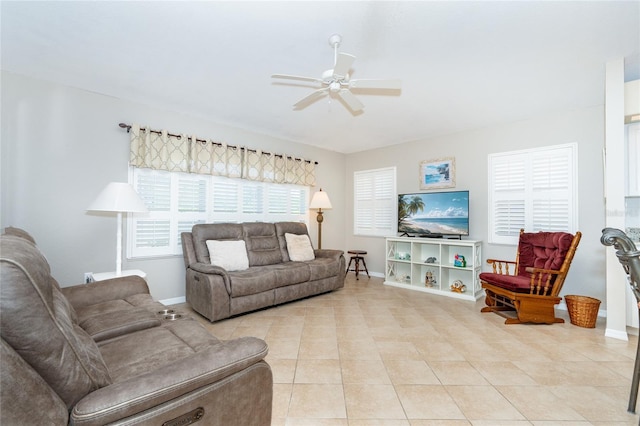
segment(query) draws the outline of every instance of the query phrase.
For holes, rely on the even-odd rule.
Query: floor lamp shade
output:
[[[309,208],[318,210],[317,214],[318,230],[318,249],[321,249],[321,235],[323,218],[322,209],[331,209],[332,205],[326,192],[321,189],[313,195]]]
[[[122,213],[143,213],[148,211],[144,203],[130,184],[126,183],[113,182],[108,184],[88,208],[88,211],[105,212],[113,212],[117,213],[116,275],[121,275],[122,269]]]

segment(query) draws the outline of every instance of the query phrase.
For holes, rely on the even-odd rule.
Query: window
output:
[[[387,236],[396,234],[397,219],[396,168],[387,168],[354,172],[354,234],[368,236]]]
[[[285,221],[307,222],[309,188],[301,185],[267,183],[215,176],[162,171],[138,168],[132,168],[131,176],[134,187],[147,206],[149,215],[130,215],[128,223],[128,256],[131,258],[182,254],[180,234],[191,230],[194,224],[230,222],[236,223],[262,221],[268,222]]]
[[[574,233],[577,229],[577,144],[567,144],[536,149],[493,154],[489,155],[488,165],[489,175],[489,243],[517,244],[520,230],[522,227],[529,232],[547,231],[552,232],[562,231]]]

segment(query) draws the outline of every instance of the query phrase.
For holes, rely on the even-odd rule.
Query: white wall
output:
[[[456,161],[456,189],[470,191],[470,239],[483,240],[483,258],[515,259],[515,246],[503,246],[486,243],[488,229],[487,184],[487,154],[492,153],[576,142],[578,146],[579,229],[583,235],[562,293],[592,296],[602,301],[601,309],[605,309],[605,285],[604,248],[599,241],[604,222],[603,179],[604,113],[603,105],[581,110],[560,112],[546,116],[506,125],[434,138],[348,155],[346,163],[346,210],[347,248],[368,250],[367,263],[370,271],[383,275],[385,266],[384,239],[380,238],[353,236],[352,200],[354,171],[393,166],[397,166],[398,193],[419,192],[419,161],[436,158],[454,156]]]
[[[49,260],[53,274],[63,286],[81,283],[84,272],[101,272],[115,270],[116,230],[116,217],[90,215],[86,213],[87,207],[107,183],[113,181],[128,181],[128,134],[118,127],[118,123],[137,123],[176,132],[185,132],[234,144],[302,157],[318,161],[316,181],[331,197],[333,209],[326,212],[323,230],[323,247],[343,249],[345,229],[342,212],[345,208],[344,173],[345,155],[218,124],[211,121],[12,74],[3,72],[1,76],[2,97],[1,170],[0,226],[20,226],[32,234]],[[153,297],[162,300],[184,296],[184,261],[180,256],[149,260],[123,261],[123,268],[145,270]],[[309,219],[311,237],[315,245],[317,228],[313,212]]]
[[[489,153],[575,142],[579,145],[579,228],[584,235],[562,293],[588,295],[605,301],[604,247],[598,242],[604,222],[602,150],[604,143],[604,107],[600,106],[574,111],[565,111],[512,124],[417,141],[385,148],[345,155],[218,124],[201,118],[189,116],[3,72],[1,76],[2,92],[2,113],[0,226],[21,226],[33,234],[51,264],[54,276],[64,285],[80,283],[84,271],[113,271],[115,260],[115,218],[87,215],[86,208],[108,181],[127,181],[128,136],[117,124],[134,122],[177,132],[186,132],[242,145],[301,156],[318,161],[317,182],[331,197],[333,209],[326,211],[323,226],[323,248],[368,250],[367,263],[370,271],[382,275],[384,271],[384,239],[353,236],[353,171],[396,166],[398,171],[398,192],[418,192],[418,165],[421,160],[450,156],[456,157],[456,189],[470,189],[471,239],[487,240],[487,157]],[[124,261],[124,267],[146,270],[153,296],[160,300],[184,296],[184,266],[181,256],[150,260]],[[483,257],[514,258],[515,247],[490,245],[484,242]],[[316,242],[315,213],[311,212],[309,221],[312,238]]]

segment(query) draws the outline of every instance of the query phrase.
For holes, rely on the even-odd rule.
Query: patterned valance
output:
[[[130,128],[130,166],[177,172],[205,174],[247,179],[257,181],[315,186],[315,163],[309,160],[294,158],[290,156],[275,154],[203,139],[192,136],[171,134],[165,130],[158,131],[132,124]]]

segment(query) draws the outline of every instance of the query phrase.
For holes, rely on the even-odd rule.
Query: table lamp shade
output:
[[[326,192],[321,189],[313,195],[309,208],[312,209],[331,209],[332,207],[331,203],[328,196]]]
[[[143,213],[148,211],[144,203],[140,198],[131,185],[127,183],[113,182],[108,184],[88,208],[89,211],[103,211],[120,212]]]

